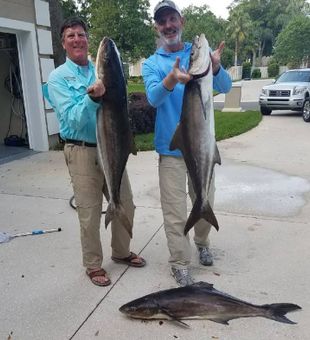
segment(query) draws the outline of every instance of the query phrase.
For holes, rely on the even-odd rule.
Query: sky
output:
[[[176,0],[175,2],[181,10],[186,7],[190,5],[198,6],[207,5],[208,5],[210,9],[214,14],[216,17],[220,17],[224,19],[228,19],[228,10],[225,8],[228,6],[232,3],[232,0]],[[150,2],[152,13],[153,15],[153,10],[155,6],[159,1],[160,0],[149,0]]]

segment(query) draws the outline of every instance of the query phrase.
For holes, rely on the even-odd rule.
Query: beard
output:
[[[164,44],[170,47],[178,45],[180,42],[181,44],[182,30],[178,30],[176,33],[178,34],[173,38],[170,38],[166,37],[164,33],[161,33],[160,36],[161,40],[165,43]]]

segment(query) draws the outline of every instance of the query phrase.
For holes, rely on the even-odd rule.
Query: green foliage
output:
[[[251,68],[252,66],[250,62],[244,62],[242,65],[242,79],[251,78]]]
[[[90,19],[91,29],[90,50],[92,55],[95,55],[100,42],[105,35],[112,38],[116,44],[124,62],[134,62],[143,57],[149,56],[155,50],[155,37],[151,22],[151,19],[148,13],[149,4],[149,0],[89,0],[89,10],[91,14]]]
[[[129,79],[130,82],[135,83],[143,83],[143,79],[142,76],[131,76]]]
[[[305,57],[310,56],[310,17],[300,16],[291,20],[287,27],[280,33],[276,41],[275,48],[275,57],[279,62],[284,64],[299,65]]]
[[[241,47],[247,37],[252,25],[248,13],[246,13],[240,5],[231,10],[230,15],[228,20],[228,24],[226,29],[226,33],[229,38],[234,41],[234,65],[237,66],[240,60],[239,56]]]
[[[275,78],[279,75],[279,65],[273,58],[268,64],[268,77]]]
[[[234,52],[226,42],[228,41],[225,38],[225,47],[223,53],[221,57],[221,63],[223,67],[227,69],[232,66],[233,66],[234,54]]]
[[[63,17],[66,18],[71,17],[69,16],[74,16],[79,15],[77,6],[75,1],[73,0],[61,0],[59,1],[62,8],[63,13]]]
[[[218,18],[210,11],[208,6],[206,5],[199,7],[191,5],[184,9],[183,13],[185,20],[185,25],[183,35],[184,40],[191,42],[195,36],[204,33],[208,40],[209,44],[212,49],[216,49],[221,41],[224,40],[225,32],[226,21],[222,19]]]
[[[288,24],[292,19],[299,15],[305,16],[310,13],[310,6],[308,0],[235,0],[231,6],[229,21],[233,11],[237,8],[242,8],[243,12],[248,14],[251,22],[251,26],[247,32],[248,35],[244,41],[244,45],[240,51],[245,51],[252,49],[252,55],[258,55],[258,63],[260,64],[262,55],[271,55],[273,51],[273,46],[278,35]]]
[[[251,76],[253,79],[260,79],[261,77],[261,73],[260,69],[257,68],[253,70]]]

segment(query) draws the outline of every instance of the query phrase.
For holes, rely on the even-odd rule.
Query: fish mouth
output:
[[[204,34],[203,33],[193,39],[191,52],[190,61],[189,73],[192,75],[194,79],[198,79],[203,77],[207,75],[211,68],[212,63],[210,57],[210,53],[209,46]]]
[[[100,45],[99,49],[101,57],[105,60],[109,59],[108,58],[109,53],[110,49],[110,39],[108,37],[104,37],[100,43]]]

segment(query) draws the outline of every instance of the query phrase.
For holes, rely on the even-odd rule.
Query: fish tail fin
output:
[[[219,228],[217,220],[211,207],[207,199],[202,203],[204,201],[198,200],[196,200],[186,223],[184,231],[184,235],[188,235],[187,234],[194,225],[202,218],[204,219],[208,222],[215,227],[216,230],[219,230]]]
[[[121,204],[116,205],[111,203],[109,203],[109,204],[106,211],[105,222],[105,228],[107,229],[108,226],[111,221],[116,217],[120,220],[119,221],[124,227],[127,231],[131,239],[132,237],[132,224],[129,220],[126,214],[125,210]]]
[[[280,322],[290,324],[296,324],[296,322],[294,322],[289,319],[285,316],[286,313],[295,311],[301,309],[301,307],[295,304],[289,303],[276,303],[272,304],[268,304],[261,307],[267,310],[267,314],[264,314],[264,316],[270,319]]]

